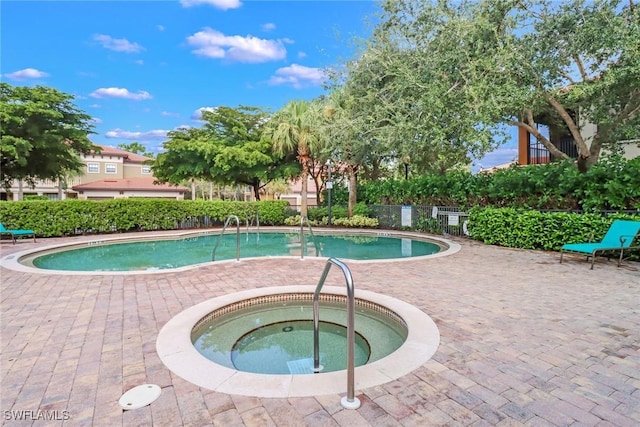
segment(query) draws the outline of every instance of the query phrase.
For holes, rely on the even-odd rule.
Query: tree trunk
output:
[[[301,180],[302,178],[301,187],[301,208],[300,213],[301,217],[307,217],[308,213],[307,195],[308,191],[309,162],[310,162],[308,154],[300,154],[299,159],[302,169]]]
[[[353,215],[354,208],[357,202],[357,166],[349,165],[347,168],[349,184],[348,207],[348,218],[352,217]]]
[[[567,154],[561,151],[554,145],[545,136],[540,133],[536,126],[532,111],[530,110],[525,111],[526,118],[521,121],[513,122],[511,123],[517,126],[521,127],[525,129],[531,134],[548,149],[550,154],[555,157],[564,159],[569,158]]]
[[[301,186],[301,206],[300,215],[303,217],[307,217],[308,213],[307,197],[308,189],[308,173],[305,166],[301,178],[302,179]]]
[[[195,180],[193,177],[191,180],[191,199],[194,200],[196,199],[196,189]]]
[[[254,196],[256,201],[260,201],[260,196],[259,192],[260,186],[260,181],[256,179],[256,180],[253,181],[252,185],[254,193]]]
[[[314,184],[315,182],[316,192],[316,204],[317,206],[321,206],[321,199],[322,191],[323,187],[320,181],[320,177],[319,175],[317,176],[313,176]]]
[[[209,199],[210,201],[213,200],[213,183],[211,182],[209,182]]]

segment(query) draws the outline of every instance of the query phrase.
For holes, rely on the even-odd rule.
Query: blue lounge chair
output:
[[[592,270],[597,252],[614,251],[619,251],[618,268],[623,260],[624,249],[640,248],[640,242],[634,246],[632,246],[635,239],[640,240],[640,221],[614,220],[601,242],[593,243],[576,243],[563,245],[560,252],[560,262],[562,262],[564,251],[587,254],[587,259],[591,256],[591,268]]]
[[[22,229],[14,230],[6,229],[0,222],[0,234],[10,234],[12,238],[14,245],[16,242],[16,237],[21,236],[28,236],[32,235],[35,243],[36,241],[36,235],[34,231],[32,230]]]

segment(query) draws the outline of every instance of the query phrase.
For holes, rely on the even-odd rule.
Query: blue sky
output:
[[[3,1],[1,7],[1,79],[14,85],[45,85],[75,95],[78,107],[94,117],[96,134],[90,137],[95,143],[112,146],[137,140],[156,153],[165,139],[166,132],[181,126],[199,126],[198,116],[201,109],[222,106],[250,105],[275,111],[292,99],[312,99],[322,93],[323,70],[354,53],[353,36],[366,37],[371,31],[370,23],[379,6],[374,1],[309,1],[169,0],[157,1]],[[507,162],[516,156],[515,146],[512,142],[477,162],[485,167]]]

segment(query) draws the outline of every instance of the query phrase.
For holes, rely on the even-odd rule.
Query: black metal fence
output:
[[[409,229],[437,234],[457,236],[468,236],[467,230],[468,212],[457,207],[449,206],[412,206],[390,205],[370,205],[370,216],[377,218],[381,228],[400,229]]]

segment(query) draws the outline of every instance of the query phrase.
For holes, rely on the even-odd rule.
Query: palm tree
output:
[[[267,124],[263,135],[270,140],[274,151],[282,155],[295,152],[301,167],[301,177],[302,181],[301,194],[301,216],[307,217],[307,194],[309,170],[311,155],[314,150],[318,140],[316,128],[317,114],[308,101],[292,101],[286,105],[271,118]]]

